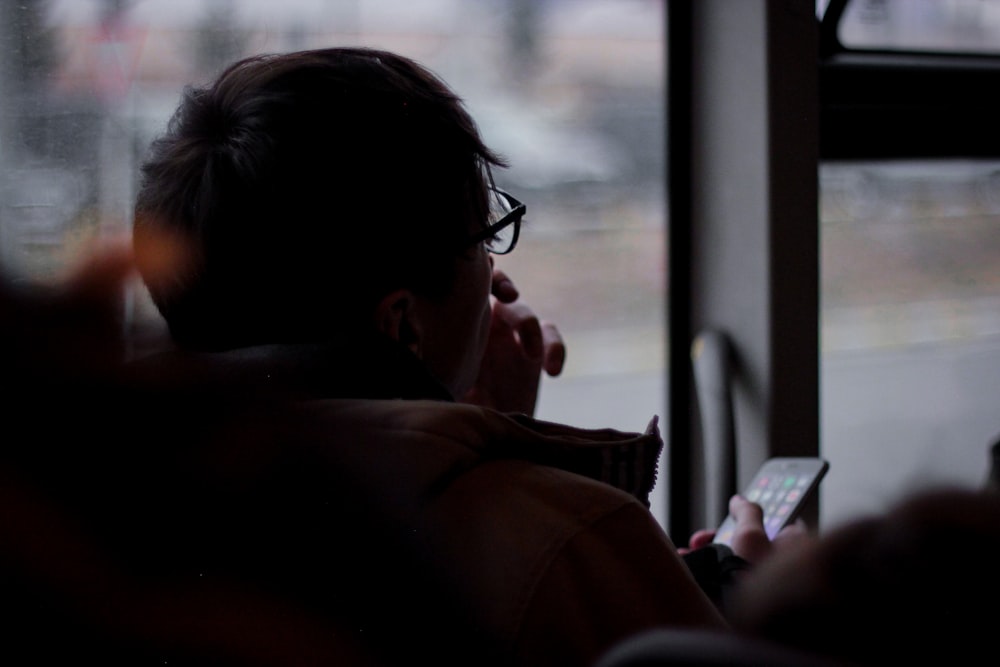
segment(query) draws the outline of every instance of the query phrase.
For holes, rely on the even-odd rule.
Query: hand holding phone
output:
[[[742,494],[745,498],[761,506],[764,513],[763,519],[765,531],[769,539],[773,540],[780,530],[795,520],[806,503],[816,491],[829,466],[828,462],[819,457],[776,457],[765,461]],[[730,546],[736,524],[732,516],[728,515],[717,529],[713,542]]]

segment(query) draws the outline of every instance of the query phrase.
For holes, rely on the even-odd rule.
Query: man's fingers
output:
[[[519,296],[519,292],[511,279],[502,270],[494,268],[491,288],[491,292],[494,297],[502,303],[508,304],[514,302]]]
[[[742,496],[737,494],[730,499],[729,506],[729,511],[739,523],[743,523],[762,524],[763,518],[763,513],[762,509],[759,505],[748,500]]]
[[[494,325],[501,323],[506,325],[515,333],[521,348],[527,358],[540,361],[545,353],[545,343],[542,326],[538,319],[530,308],[524,304],[499,302],[494,305]]]
[[[565,345],[560,332],[555,325],[549,322],[542,322],[541,327],[545,358],[543,367],[546,373],[551,376],[558,376],[562,371],[565,363],[566,353]]]
[[[771,543],[767,536],[763,524],[763,512],[760,506],[739,495],[735,495],[730,499],[729,509],[736,522],[731,543],[735,553],[750,562],[758,562],[765,558],[771,549]]]
[[[705,546],[706,546],[712,542],[715,536],[715,531],[712,529],[699,529],[693,533],[689,540],[688,547],[691,550],[696,550]]]
[[[493,325],[499,331],[506,327],[513,332],[526,358],[542,362],[542,367],[549,376],[558,376],[562,371],[565,363],[566,351],[564,342],[558,329],[553,323],[540,321],[535,313],[526,304],[517,302],[519,295],[516,287],[504,271],[494,268],[492,287],[492,294],[495,299]]]

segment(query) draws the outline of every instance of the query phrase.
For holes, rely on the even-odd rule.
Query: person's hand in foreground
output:
[[[765,559],[773,550],[786,548],[786,545],[808,539],[808,532],[804,523],[800,520],[788,525],[777,534],[773,541],[768,538],[763,523],[763,511],[760,505],[752,502],[737,493],[729,501],[729,511],[736,521],[736,526],[731,543],[731,547],[734,553],[750,563],[758,563]],[[681,554],[709,545],[715,537],[715,529],[701,529],[692,534],[687,547],[678,549]]]
[[[562,373],[566,353],[565,345],[554,323],[539,319],[527,304],[518,301],[519,293],[515,285],[503,271],[494,268],[492,286],[493,303],[491,327],[487,347],[475,385],[465,397],[463,401],[507,412],[517,412],[534,415],[542,371],[553,377]]]
[[[57,369],[61,373],[106,371],[121,359],[124,349],[121,333],[121,312],[126,282],[134,271],[130,245],[124,240],[110,240],[92,248],[62,276],[49,283],[15,283],[4,280],[0,289],[0,310],[9,326],[3,332],[8,350],[22,350],[21,354],[10,356],[11,361],[26,368],[34,364],[39,371],[42,367]]]

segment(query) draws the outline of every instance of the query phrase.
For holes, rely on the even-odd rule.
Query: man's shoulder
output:
[[[586,429],[466,404],[431,400],[392,400],[333,399],[311,401],[304,407],[324,432],[337,434],[349,446],[370,448],[367,454],[384,460],[397,455],[409,461],[418,450],[423,460],[437,458],[466,468],[500,461],[515,462],[521,468],[544,467],[549,475],[581,477],[624,491],[648,508],[649,494],[656,480],[658,461],[663,445],[655,417],[643,432],[627,432],[610,429]]]

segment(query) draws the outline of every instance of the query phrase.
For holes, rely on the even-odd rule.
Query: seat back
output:
[[[594,667],[761,667],[847,667],[842,663],[816,655],[799,651],[766,641],[754,639],[727,632],[685,629],[658,629],[637,635],[622,642],[607,653],[595,663]]]

